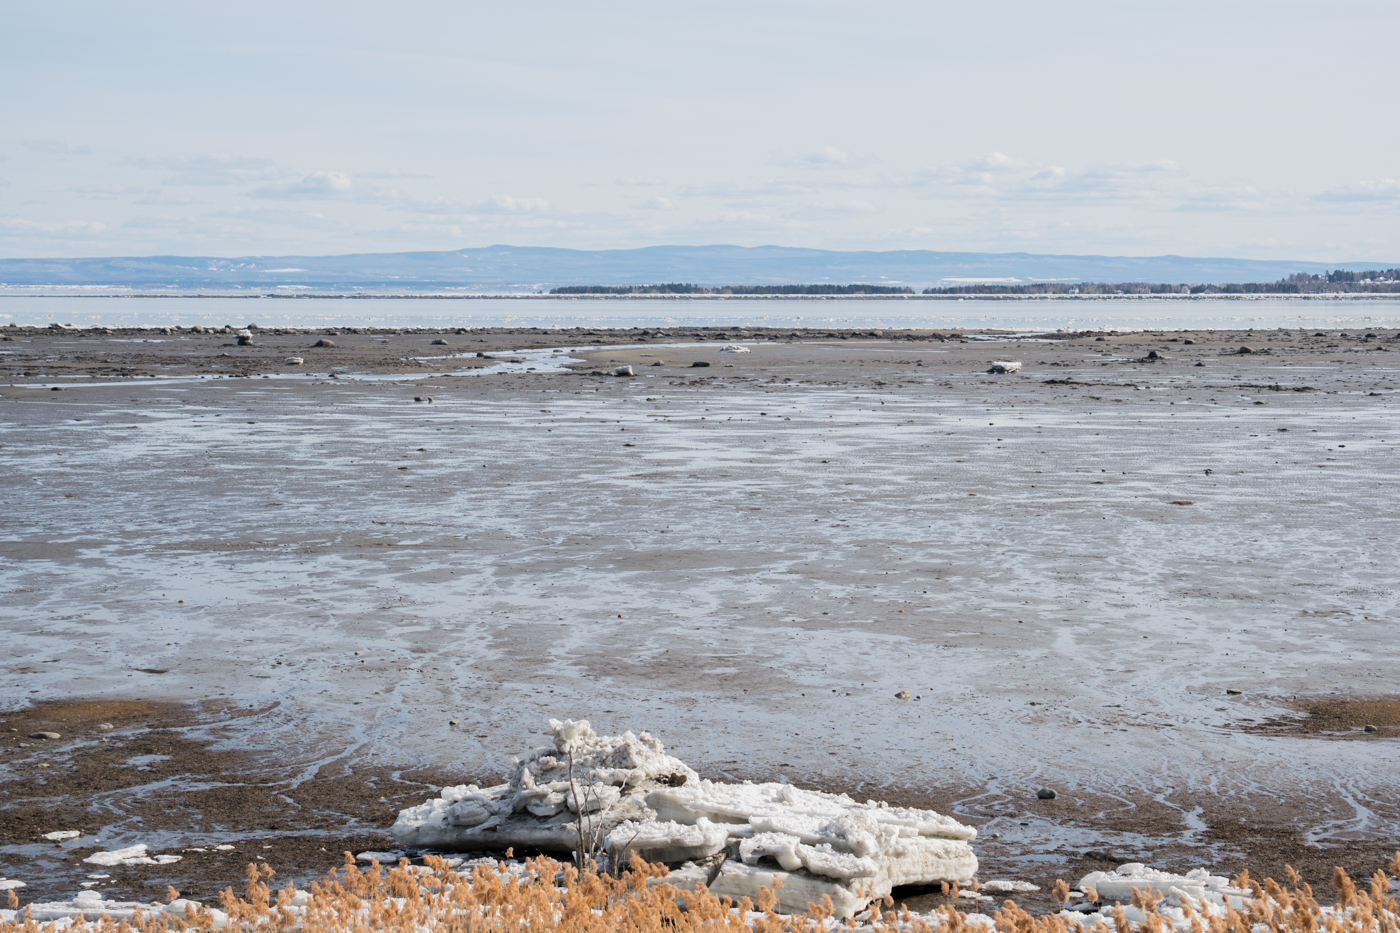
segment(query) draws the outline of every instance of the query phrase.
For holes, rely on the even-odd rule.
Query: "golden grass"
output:
[[[716,897],[703,889],[683,892],[660,881],[668,870],[636,859],[620,877],[583,873],[545,857],[528,861],[517,876],[498,866],[480,865],[465,880],[443,860],[429,856],[424,867],[410,866],[406,860],[387,870],[376,863],[361,871],[347,852],[346,864],[301,893],[289,886],[275,893],[268,883],[273,869],[250,863],[244,897],[229,888],[221,894],[219,908],[234,926],[271,933],[680,933],[814,933],[818,930],[860,929],[880,933],[994,933],[1045,933],[1175,933],[1171,921],[1159,911],[1161,892],[1133,892],[1134,925],[1120,905],[1078,921],[1056,915],[1034,916],[1009,900],[989,918],[972,918],[950,906],[922,916],[888,910],[888,900],[863,922],[831,920],[831,904],[814,905],[803,915],[777,915],[773,893],[765,889],[755,902]],[[1333,882],[1339,895],[1334,904],[1324,905],[1290,868],[1288,885],[1252,881],[1245,872],[1234,884],[1253,893],[1250,907],[1207,916],[1184,907],[1189,933],[1400,933],[1400,913],[1389,876],[1378,870],[1367,887],[1359,887],[1338,867]],[[76,921],[66,929],[75,933],[150,933],[214,931],[222,920],[212,909],[191,907],[183,920],[164,914],[138,915],[130,921]],[[22,912],[17,923],[0,923],[0,933],[55,933],[55,923],[38,923]],[[1056,884],[1056,898],[1067,895],[1068,887]],[[1399,852],[1390,868],[1400,875]],[[9,906],[19,906],[13,890]]]

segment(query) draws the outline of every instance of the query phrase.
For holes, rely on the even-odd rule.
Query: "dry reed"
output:
[[[923,915],[887,910],[891,901],[876,905],[867,918],[857,921],[835,921],[829,901],[801,915],[777,915],[773,893],[765,889],[755,901],[718,898],[702,888],[684,892],[664,883],[666,868],[636,860],[619,877],[584,872],[547,858],[532,859],[509,870],[504,863],[477,865],[470,874],[460,874],[439,858],[427,856],[422,867],[403,861],[386,871],[377,863],[362,871],[347,852],[346,864],[305,891],[271,889],[272,868],[250,863],[244,896],[238,897],[230,887],[219,896],[219,909],[190,905],[182,919],[166,913],[140,914],[120,922],[110,919],[38,922],[22,910],[15,922],[0,922],[0,933],[152,933],[213,931],[234,926],[271,933],[682,933],[809,933],[855,929],[884,933],[1130,933],[1228,933],[1400,933],[1400,916],[1393,882],[1382,870],[1360,887],[1339,867],[1332,879],[1340,897],[1325,907],[1290,867],[1287,886],[1269,880],[1254,882],[1243,872],[1234,885],[1253,894],[1246,909],[1195,910],[1185,902],[1176,924],[1160,911],[1162,892],[1135,891],[1130,912],[1118,904],[1081,920],[1062,914],[1034,916],[1008,899],[992,916],[966,914],[949,905]],[[1400,851],[1390,867],[1400,876]],[[1068,888],[1056,885],[1056,898],[1068,895]],[[19,906],[11,890],[10,907]]]

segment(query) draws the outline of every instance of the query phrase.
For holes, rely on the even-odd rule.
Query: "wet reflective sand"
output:
[[[424,377],[394,364],[427,356],[423,339],[391,338],[379,362],[280,378],[199,378],[189,344],[163,379],[63,378],[66,389],[0,387],[0,467],[7,489],[0,562],[4,708],[76,697],[194,702],[251,713],[221,720],[212,747],[275,759],[289,788],[327,768],[414,770],[479,779],[499,774],[549,716],[588,717],[599,730],[648,729],[705,775],[790,781],[936,803],[981,826],[978,854],[1008,870],[1058,872],[1104,857],[1201,854],[1195,863],[1240,867],[1270,844],[1394,848],[1400,727],[1258,730],[1313,696],[1388,697],[1396,685],[1396,361],[1395,340],[1310,339],[1218,334],[1188,346],[1149,334],[1109,341],[747,341],[749,354],[720,354],[719,344],[571,347],[559,372],[464,373],[497,362],[444,355]],[[4,747],[0,781],[27,779],[43,748]],[[118,794],[104,841],[146,841],[156,825],[124,822]],[[4,872],[22,878],[25,840],[4,839]],[[1024,360],[1019,376],[985,375],[992,359]],[[191,829],[170,844],[211,844],[219,832]],[[626,364],[637,378],[579,375]],[[1247,338],[1270,354],[1226,355]],[[36,337],[20,351],[64,355]]]

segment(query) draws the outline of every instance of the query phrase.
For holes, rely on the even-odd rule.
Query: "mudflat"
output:
[[[0,344],[0,470],[7,492],[0,546],[0,875],[29,882],[25,895],[68,894],[86,873],[114,896],[148,896],[170,884],[192,896],[238,881],[243,863],[265,857],[285,879],[317,876],[348,850],[387,849],[394,813],[444,784],[497,779],[551,716],[590,719],[600,731],[649,730],[707,777],[782,781],[936,808],[978,826],[983,875],[1042,881],[1128,861],[1278,874],[1288,862],[1316,884],[1337,864],[1367,875],[1394,852],[1400,820],[1397,696],[1396,333],[1279,331],[1127,334],[722,329],[349,331],[256,330],[245,347],[232,334],[169,329],[80,332],[5,327]],[[183,859],[170,865],[94,869],[84,855],[140,842]],[[989,374],[994,361],[1021,362],[1019,373]],[[42,835],[72,828],[84,836],[56,843]]]

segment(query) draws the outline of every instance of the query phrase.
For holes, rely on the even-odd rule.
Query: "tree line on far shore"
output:
[[[925,288],[923,295],[1131,295],[1218,294],[1237,295],[1260,294],[1293,295],[1339,293],[1400,293],[1400,267],[1384,270],[1349,271],[1337,270],[1324,274],[1298,273],[1273,283],[1179,284],[1136,282],[1119,283],[1049,282],[1018,284],[982,283]],[[863,284],[747,285],[705,286],[687,283],[664,283],[660,284],[563,286],[549,290],[554,295],[817,295],[914,295],[910,287]]]
[[[683,283],[667,283],[652,285],[599,286],[567,286],[551,289],[550,294],[569,295],[573,294],[610,295],[681,294],[748,295],[815,295],[914,294],[913,288],[861,284],[839,285],[820,284],[806,285],[763,285],[710,287]]]
[[[1348,271],[1338,270],[1325,274],[1298,273],[1273,283],[1179,284],[1138,282],[1118,283],[1060,283],[998,284],[990,283],[928,288],[921,293],[927,295],[1125,295],[1212,294],[1272,294],[1285,295],[1339,293],[1400,293],[1400,267],[1386,270]]]

